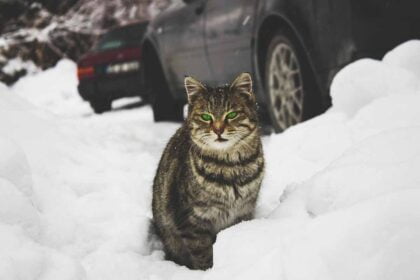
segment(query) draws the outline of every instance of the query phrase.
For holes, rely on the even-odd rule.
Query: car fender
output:
[[[311,10],[302,9],[301,5],[295,5],[293,1],[285,0],[280,1],[270,0],[268,1],[259,1],[257,8],[257,12],[256,16],[258,20],[255,25],[254,37],[253,56],[255,68],[259,82],[262,86],[264,83],[264,72],[265,50],[263,49],[265,45],[261,43],[263,39],[264,29],[270,26],[270,22],[275,22],[279,24],[290,31],[294,36],[299,45],[300,50],[305,57],[312,73],[319,73],[317,72],[328,67],[319,63],[313,58],[317,55],[313,52],[319,48],[319,44],[315,40],[311,40],[312,35],[316,33],[316,31],[310,27],[307,19],[310,17]],[[313,75],[315,79],[316,84],[323,95],[328,95],[328,86],[325,81],[321,80],[318,75]],[[271,33],[275,31],[275,29],[270,29]]]
[[[156,28],[156,24],[150,24],[146,33],[143,40],[142,47],[143,50],[145,55],[150,55],[150,52],[154,52],[158,61],[156,62],[160,64],[161,68],[163,71],[163,75],[165,79],[165,80],[168,84],[171,96],[175,98],[178,97],[173,93],[175,92],[173,86],[168,79],[167,67],[163,64],[164,59],[162,59],[161,54],[158,36],[158,33]],[[147,70],[147,62],[146,64],[146,68],[143,72],[145,73],[144,76],[147,76],[146,72]],[[147,83],[148,82],[145,78],[145,82]]]

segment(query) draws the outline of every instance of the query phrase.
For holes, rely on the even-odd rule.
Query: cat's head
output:
[[[246,145],[247,137],[255,133],[258,128],[255,98],[252,88],[252,80],[250,74],[246,73],[241,73],[231,84],[222,87],[212,88],[206,86],[194,78],[190,77],[185,77],[185,86],[188,97],[188,117],[187,122],[190,128],[191,136],[192,140],[200,147],[207,150],[221,150],[228,149],[236,145],[241,143]]]

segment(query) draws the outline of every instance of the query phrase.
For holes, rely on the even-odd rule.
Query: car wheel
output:
[[[265,64],[265,88],[267,96],[268,106],[268,110],[273,128],[277,133],[282,131],[315,115],[315,111],[319,110],[320,99],[317,93],[316,86],[308,64],[305,58],[299,51],[298,46],[287,32],[278,31],[272,38],[268,46]]]
[[[162,85],[166,83],[155,84],[151,93],[150,99],[153,111],[154,119],[155,122],[164,121],[183,121],[183,108],[182,103],[179,102],[172,97],[167,86]]]
[[[149,100],[151,104],[153,110],[154,122],[165,121],[183,121],[183,104],[179,101],[172,97],[169,87],[167,83],[162,69],[158,60],[155,55],[155,59],[151,60],[150,66],[146,67],[147,71],[146,77],[148,82],[150,83]]]
[[[113,102],[106,100],[91,100],[89,102],[93,110],[96,114],[100,114],[111,110],[111,103]]]

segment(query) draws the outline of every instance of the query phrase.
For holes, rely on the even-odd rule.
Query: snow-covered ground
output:
[[[99,116],[93,115],[87,104],[81,101],[76,92],[75,64],[64,59],[55,68],[23,78],[10,89],[0,84],[0,279],[52,279],[123,279],[252,279],[325,280],[360,279],[373,280],[418,279],[420,272],[420,95],[420,41],[410,41],[387,53],[382,61],[364,59],[349,65],[335,77],[331,91],[334,106],[323,115],[292,128],[282,134],[264,138],[267,168],[257,210],[257,219],[234,226],[219,233],[214,249],[214,267],[206,272],[192,271],[163,260],[163,253],[153,248],[147,234],[148,223],[151,216],[151,182],[163,147],[178,125],[166,123],[154,124],[150,107],[115,111]]]

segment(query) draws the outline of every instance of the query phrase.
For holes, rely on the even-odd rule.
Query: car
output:
[[[102,113],[111,109],[112,101],[123,97],[140,96],[147,100],[148,94],[143,78],[143,69],[141,60],[142,56],[141,46],[143,38],[147,28],[148,22],[136,22],[117,27],[110,30],[101,36],[90,52],[81,57],[77,64],[78,64],[77,72],[79,81],[78,88],[79,94],[84,100],[89,102],[95,113]]]
[[[150,22],[143,43],[145,71],[145,77],[151,91],[151,99],[155,121],[180,120],[182,116],[182,108],[186,101],[183,85],[184,75],[191,75],[211,86],[229,83],[239,72],[248,72],[252,74],[261,118],[263,122],[270,124],[276,132],[280,132],[293,125],[308,119],[326,110],[330,105],[329,87],[335,74],[348,63],[363,57],[381,58],[387,51],[407,40],[420,37],[420,23],[419,2],[411,0],[267,0],[184,0],[173,3]]]

